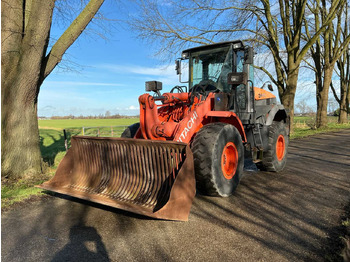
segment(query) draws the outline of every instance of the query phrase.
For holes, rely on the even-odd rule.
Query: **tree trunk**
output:
[[[328,122],[327,115],[328,97],[328,92],[326,92],[326,89],[321,90],[323,91],[318,92],[317,97],[317,104],[316,123],[316,127],[318,128],[322,128],[326,127]]]
[[[323,86],[321,83],[317,88],[317,104],[316,123],[316,127],[319,128],[323,128],[327,127],[328,121],[327,115],[328,99],[329,90],[330,84],[332,80],[332,74],[334,67],[329,65],[324,69],[324,73]]]
[[[2,24],[6,26],[2,30],[2,35],[8,35],[8,38],[3,40],[2,51],[2,93],[1,97],[2,109],[1,115],[2,131],[2,137],[1,141],[2,147],[1,157],[2,163],[2,176],[17,179],[29,175],[34,175],[41,172],[41,154],[39,144],[39,136],[37,116],[37,102],[40,86],[43,80],[43,69],[45,69],[45,56],[47,49],[54,5],[54,0],[38,1],[26,2],[26,9],[22,9],[25,2],[19,0],[4,3],[5,10],[2,10],[2,15],[8,18],[7,20],[2,20]],[[12,53],[16,54],[15,59],[11,60]],[[14,10],[22,10],[18,12],[14,12]]]
[[[348,122],[348,113],[346,107],[346,105],[343,106],[342,104],[340,107],[339,117],[338,118],[338,123],[340,124],[344,124]]]
[[[2,176],[9,177],[16,179],[30,175],[34,175],[41,172],[41,154],[39,146],[39,137],[37,115],[37,103],[33,101],[29,102],[25,96],[24,92],[18,92],[18,89],[22,89],[19,85],[15,86],[13,85],[3,106],[2,113],[5,119],[2,123]]]
[[[344,81],[341,81],[341,91],[339,107],[339,112],[338,123],[341,124],[347,123],[347,116],[349,112],[348,111],[346,95],[347,91],[346,84]]]
[[[290,94],[286,94],[281,98],[281,102],[287,110],[289,114],[290,120],[290,133],[293,133],[294,131],[294,101],[295,93],[288,93]]]
[[[294,100],[297,87],[297,86],[299,67],[294,64],[290,63],[289,66],[290,70],[288,71],[286,83],[286,87],[284,91],[279,93],[280,100],[283,105],[287,110],[289,114],[290,120],[290,132],[293,133],[294,129]]]
[[[23,48],[22,53],[22,58],[19,62],[4,79],[2,84],[3,88],[2,93],[2,152],[1,156],[2,160],[2,176],[15,178],[19,178],[29,173],[33,175],[41,172],[41,156],[39,144],[39,136],[37,114],[37,102],[39,90],[42,80],[40,77],[42,55],[34,48],[29,46],[28,48]]]

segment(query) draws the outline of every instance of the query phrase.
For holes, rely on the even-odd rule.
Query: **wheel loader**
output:
[[[260,170],[279,172],[285,167],[289,140],[289,116],[283,106],[278,104],[274,95],[265,89],[254,87],[253,62],[253,48],[244,45],[242,41],[230,41],[183,50],[181,58],[176,60],[176,70],[182,84],[181,75],[182,61],[187,59],[188,69],[188,80],[185,85],[172,88],[170,92],[161,93],[163,83],[156,81],[146,81],[146,93],[139,97],[140,111],[140,122],[130,126],[124,131],[121,138],[74,136],[71,140],[71,147],[60,164],[54,177],[37,187],[118,208],[146,216],[162,219],[187,221],[196,189],[199,193],[213,196],[228,197],[235,191],[242,175],[245,157],[250,157]]]

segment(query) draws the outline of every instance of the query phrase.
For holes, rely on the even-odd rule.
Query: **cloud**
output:
[[[153,67],[145,67],[134,65],[121,65],[109,64],[105,64],[100,66],[101,67],[117,73],[128,73],[144,75],[160,76],[166,76],[164,75],[170,76],[175,75],[175,71],[173,67],[171,67],[168,65],[164,65]]]
[[[56,108],[52,106],[46,106],[42,108],[40,109],[42,110],[55,110]]]
[[[134,106],[132,105],[124,109],[127,110],[139,110],[139,107],[138,106]]]

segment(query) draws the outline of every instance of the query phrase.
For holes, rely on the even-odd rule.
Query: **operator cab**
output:
[[[253,48],[244,46],[243,41],[230,41],[187,49],[182,52],[182,57],[176,63],[177,72],[181,75],[180,66],[180,60],[189,59],[189,78],[188,82],[190,92],[211,92],[222,93],[228,97],[229,104],[227,109],[236,112],[240,117],[243,122],[248,122],[252,118],[251,114],[254,112],[253,67]]]

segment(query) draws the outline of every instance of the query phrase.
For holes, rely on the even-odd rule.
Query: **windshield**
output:
[[[191,69],[190,88],[197,84],[204,85],[209,85],[213,86],[222,91],[226,92],[230,92],[230,87],[227,82],[227,77],[228,73],[232,72],[232,47],[221,48],[213,49],[205,51],[195,52],[191,54],[191,59],[190,63]]]

